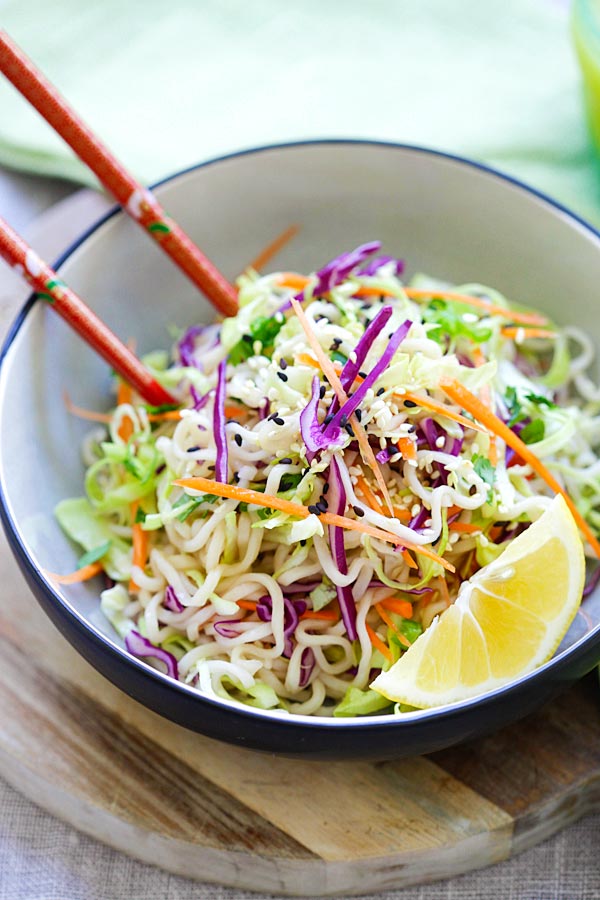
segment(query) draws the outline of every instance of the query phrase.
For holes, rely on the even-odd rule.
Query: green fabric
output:
[[[0,5],[3,26],[34,59],[128,167],[147,183],[206,158],[258,144],[322,136],[364,137],[417,143],[464,154],[491,163],[545,191],[600,225],[600,164],[588,137],[581,100],[580,76],[569,36],[568,5],[564,0],[300,0],[145,0],[105,0],[83,4],[80,0],[10,0]],[[13,167],[93,183],[88,172],[10,85],[0,82],[0,162]]]

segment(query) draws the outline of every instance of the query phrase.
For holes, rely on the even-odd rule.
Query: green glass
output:
[[[574,0],[572,8],[571,24],[574,41],[583,74],[584,100],[589,126],[596,146],[600,150],[600,0]]]

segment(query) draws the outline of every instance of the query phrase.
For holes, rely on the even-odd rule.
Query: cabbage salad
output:
[[[557,484],[568,496],[588,543],[594,547],[600,527],[599,393],[585,373],[593,356],[588,337],[571,327],[560,329],[541,314],[515,306],[493,289],[476,283],[453,286],[421,275],[405,285],[402,261],[381,254],[375,241],[337,258],[309,277],[288,271],[262,276],[251,270],[239,279],[239,314],[216,324],[194,326],[178,337],[171,355],[156,351],[143,359],[157,380],[179,399],[177,407],[151,408],[120,383],[116,407],[84,443],[85,496],[61,502],[55,512],[64,531],[87,551],[69,582],[105,573],[100,606],[131,653],[208,696],[287,713],[342,717],[402,710],[368,687],[380,671],[389,668],[453,601],[462,582],[493,559],[548,506]]]

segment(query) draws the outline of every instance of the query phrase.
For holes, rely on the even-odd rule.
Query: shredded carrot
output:
[[[366,622],[366,630],[372,645],[389,661],[393,663],[393,654],[389,648]]]
[[[596,554],[600,558],[600,543],[596,538],[588,524],[564,489],[541,461],[517,435],[473,394],[456,380],[443,378],[439,381],[441,389],[456,403],[471,414],[491,431],[497,435],[532,467],[535,471],[555,493],[561,493],[578,525]]]
[[[78,583],[86,581],[99,574],[103,571],[103,567],[100,561],[97,561],[74,571],[66,575],[61,575],[45,571],[44,574],[47,578],[59,584],[65,584],[63,585]]]
[[[329,381],[341,407],[348,399],[330,359],[326,356],[313,331],[301,305],[295,298],[291,298],[291,305],[302,326],[308,341],[320,364],[322,371]],[[354,413],[349,419],[357,439],[363,459],[367,462],[374,474],[378,485],[385,501],[391,512],[392,506],[386,483],[369,442],[366,433]]]
[[[412,604],[408,601],[401,600],[395,597],[391,596],[383,600],[379,601],[378,605],[389,611],[408,619],[412,618],[413,612]]]
[[[488,537],[494,544],[502,534],[503,530],[502,526],[493,525],[490,530]]]
[[[131,504],[130,511],[131,511],[132,531],[132,566],[136,566],[143,569],[146,564],[148,555],[148,532],[143,530],[141,524],[135,521],[139,503],[136,501]],[[129,584],[129,592],[139,591],[139,587],[131,577]]]
[[[495,435],[490,435],[489,440],[489,452],[488,454],[491,465],[495,468],[498,463],[498,456],[497,443]],[[489,409],[493,412],[494,408],[492,397],[491,388],[489,384],[484,384],[480,389],[480,395],[481,399]],[[485,364],[486,360],[485,356],[480,347],[476,346],[473,348],[472,355],[477,368]]]
[[[311,280],[309,277],[301,275],[302,274],[291,272],[283,272],[277,279],[277,284],[283,287],[286,287],[299,292],[307,287]]]
[[[259,271],[299,232],[299,225],[291,225],[281,233],[264,248],[260,252],[245,269],[252,269]]]
[[[415,442],[409,437],[400,437],[397,443],[397,446],[403,458],[407,460],[417,460],[416,446]]]
[[[380,603],[376,603],[375,607],[383,622],[389,626],[402,644],[408,648],[410,645],[410,641],[401,633],[396,625],[390,617],[387,611],[382,607]]]
[[[518,342],[532,338],[544,338],[551,339],[557,337],[557,333],[548,329],[536,328],[532,327],[528,328],[522,327],[508,326],[501,329],[501,333],[503,337],[516,340]]]
[[[469,534],[474,533],[478,533],[482,531],[481,526],[472,523],[462,522],[457,521],[455,522],[449,523],[448,527],[450,531],[453,531],[459,533],[465,533]]]
[[[255,611],[257,606],[257,601],[238,600],[237,605],[242,609],[250,611]]]
[[[357,475],[357,487],[369,506],[378,513],[385,515],[384,509],[380,502],[379,498],[377,497],[368,484],[364,475]]]
[[[405,562],[409,568],[414,569],[418,569],[418,564],[410,553],[406,548],[401,549],[401,554]]]
[[[200,476],[175,480],[173,484],[188,489],[264,507],[279,510],[287,514],[301,518],[307,518],[312,514],[307,507],[274,495],[267,494],[251,489],[214,481]],[[329,512],[319,514],[318,518],[325,524],[357,531],[398,546],[406,547],[414,552],[428,557],[449,571],[456,571],[452,565],[427,547],[414,544],[389,532],[349,518]]]
[[[133,392],[130,385],[120,378],[117,391],[117,406],[132,403]],[[125,416],[122,420],[118,432],[119,437],[126,443],[133,433],[134,428],[132,420],[129,416]]]
[[[548,324],[548,319],[536,313],[523,313],[490,303],[484,299],[452,291],[418,289],[407,287],[403,290],[410,299],[425,299],[431,297],[445,299],[473,306],[493,315],[500,315],[515,322],[530,325],[538,325],[542,326]]]
[[[246,417],[250,414],[247,409],[243,407],[231,404],[224,407],[224,413],[227,418],[241,418]]]
[[[438,584],[440,593],[442,598],[445,602],[446,606],[450,606],[451,602],[447,584],[446,579],[443,575],[439,575],[437,579]]]
[[[298,353],[295,358],[296,362],[299,362],[300,364],[309,366],[317,369],[321,372],[321,367],[318,361],[312,357],[307,354],[303,353]]]
[[[333,610],[321,610],[317,611],[309,610],[305,610],[305,612],[301,613],[299,617],[301,619],[317,619],[337,622],[341,616]]]
[[[72,414],[80,418],[84,419],[108,424],[112,421],[113,415],[109,413],[103,413],[83,408],[72,403],[69,394],[65,391],[63,394],[63,399],[66,409]],[[154,422],[171,420],[178,421],[181,417],[181,410],[168,410],[160,413],[148,413],[148,420]]]
[[[489,433],[478,424],[451,410],[445,405],[428,397],[408,391],[400,393],[395,393],[394,396],[401,400],[407,400],[425,408],[435,412],[460,424],[464,427],[473,429],[483,433]]]
[[[394,517],[401,521],[406,522],[410,521],[411,517],[410,511],[403,507],[394,506],[393,511]]]

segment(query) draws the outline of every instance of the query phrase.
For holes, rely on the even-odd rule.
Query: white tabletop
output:
[[[0,900],[155,900],[202,900],[210,897],[225,900],[240,900],[258,895],[190,881],[164,872],[126,857],[75,830],[44,812],[0,780]],[[505,900],[600,900],[600,814],[585,818],[553,838],[510,861],[448,881],[382,894],[380,898],[404,900],[479,900],[484,897]],[[67,183],[0,170],[0,215],[26,236],[41,254],[52,261],[73,238],[70,228],[81,229],[81,224],[65,222],[65,216],[56,215],[57,229],[47,229],[48,219],[56,214],[50,208],[74,193],[78,189]],[[108,203],[98,195],[82,192],[70,202],[72,210],[84,205],[91,219],[102,213]],[[0,312],[3,298],[17,289],[28,295],[12,273],[0,271]],[[37,221],[43,213],[45,221],[43,247],[35,238],[43,233]]]

